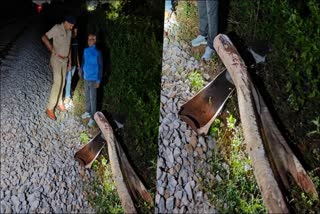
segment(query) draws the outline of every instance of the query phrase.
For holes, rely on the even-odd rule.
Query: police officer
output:
[[[76,20],[73,16],[66,16],[63,22],[54,26],[46,33],[42,36],[42,40],[51,53],[50,63],[53,71],[53,84],[46,112],[48,117],[53,120],[57,120],[54,112],[55,106],[60,111],[65,112],[67,111],[63,104],[62,96],[65,82],[65,78],[67,69],[70,70],[67,65],[69,60],[71,60],[70,52],[71,32]],[[54,42],[50,43],[51,38]]]

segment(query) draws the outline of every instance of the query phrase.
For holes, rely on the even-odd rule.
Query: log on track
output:
[[[289,211],[286,201],[276,180],[264,148],[263,141],[258,126],[258,122],[255,113],[254,101],[252,100],[251,87],[251,83],[246,66],[235,47],[226,35],[219,34],[214,40],[214,47],[230,74],[236,87],[237,94],[240,114],[247,151],[252,161],[255,176],[268,212],[273,213],[288,213]]]
[[[134,196],[135,201],[139,201],[139,196],[150,204],[152,204],[153,200],[151,196],[135,172],[125,154],[121,146],[115,137],[111,126],[101,111],[94,114],[94,118],[100,129],[107,143],[109,159],[110,161],[113,177],[117,187],[117,191],[119,195],[122,205],[124,209],[125,213],[138,213],[134,205],[134,201],[131,196]]]

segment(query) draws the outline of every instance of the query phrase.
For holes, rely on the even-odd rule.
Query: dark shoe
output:
[[[46,112],[47,115],[50,119],[55,120],[56,120],[56,117],[53,110],[47,109]]]
[[[57,105],[57,109],[62,112],[67,112],[67,111],[63,104],[59,105]]]

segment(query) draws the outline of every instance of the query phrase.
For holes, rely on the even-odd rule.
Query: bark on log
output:
[[[113,178],[116,184],[118,193],[125,213],[137,213],[137,211],[134,205],[134,203],[127,188],[120,166],[119,158],[117,152],[115,141],[116,140],[114,136],[113,131],[107,120],[101,112],[97,112],[96,114],[95,112],[94,118],[99,127],[103,134],[108,144],[108,153],[110,161],[112,172]]]
[[[294,154],[279,130],[272,117],[258,89],[252,85],[252,92],[255,103],[257,108],[257,112],[260,117],[260,121],[265,135],[267,147],[268,147],[272,157],[270,161],[273,161],[277,171],[279,174],[282,182],[287,189],[290,188],[288,180],[288,173],[290,173],[298,185],[307,193],[311,194],[313,197],[318,198],[318,194],[314,184],[307,174],[300,162]]]
[[[267,209],[271,213],[288,213],[289,211],[284,197],[276,180],[265,151],[261,135],[258,128],[257,120],[255,114],[255,109],[251,93],[251,84],[245,64],[233,44],[226,35],[219,34],[214,40],[214,47],[230,74],[236,87],[238,99],[240,114],[247,150],[253,165],[254,173]]]
[[[115,142],[116,146],[120,160],[120,162],[121,168],[126,178],[127,182],[128,183],[130,192],[131,192],[137,202],[139,199],[138,194],[146,201],[150,204],[153,204],[153,200],[151,196],[135,172],[125,154],[124,151],[121,146],[116,140]]]

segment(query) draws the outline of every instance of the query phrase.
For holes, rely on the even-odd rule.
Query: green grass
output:
[[[125,115],[126,119],[124,126],[124,134],[123,141],[125,146],[128,150],[128,154],[132,159],[134,164],[142,174],[143,172],[148,174],[141,175],[145,178],[156,178],[155,170],[149,170],[152,165],[152,161],[156,160],[158,152],[158,128],[159,124],[160,88],[162,48],[162,43],[156,37],[155,32],[157,28],[154,23],[149,20],[138,17],[130,17],[116,20],[112,22],[108,22],[108,27],[112,30],[106,39],[110,49],[110,56],[111,70],[108,84],[105,88],[105,100],[103,106],[106,110],[120,114]],[[149,187],[154,187],[155,181],[147,179]]]
[[[267,40],[272,46],[272,52],[267,55],[267,63],[256,70],[260,80],[264,85],[264,96],[269,94],[270,96],[267,103],[269,107],[273,107],[278,116],[287,139],[289,146],[299,148],[302,155],[298,155],[306,169],[315,170],[320,164],[320,156],[317,151],[319,150],[314,144],[319,140],[317,116],[319,118],[320,100],[320,96],[319,83],[320,79],[319,64],[320,49],[319,48],[320,34],[318,26],[320,22],[320,6],[319,1],[315,0],[299,1],[291,1],[287,0],[279,2],[273,1],[267,1],[231,0],[229,7],[228,30],[236,32],[245,42],[249,42],[255,39],[260,40]],[[297,213],[311,213],[315,210],[320,210],[320,202],[311,200],[292,182],[291,187],[286,195],[289,199],[291,208]],[[320,172],[317,170],[316,176],[320,177]],[[317,186],[318,194],[320,188]]]

